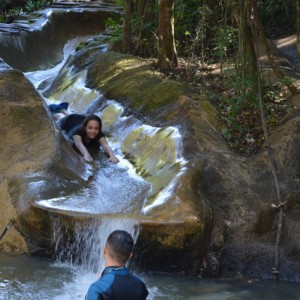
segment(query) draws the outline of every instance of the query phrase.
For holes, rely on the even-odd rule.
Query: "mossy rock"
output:
[[[144,61],[135,57],[114,52],[108,52],[100,55],[98,60],[90,68],[87,76],[88,84],[91,88],[98,88],[108,98],[128,103],[129,107],[134,110],[146,114],[154,109],[158,109],[166,105],[174,102],[184,93],[185,89],[181,83],[171,80],[160,73],[153,69],[153,66],[144,63]]]

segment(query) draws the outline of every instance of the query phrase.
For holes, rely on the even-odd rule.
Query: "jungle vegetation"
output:
[[[264,141],[264,137],[259,106],[259,99],[263,99],[263,106],[268,131],[277,126],[294,107],[291,98],[299,92],[296,85],[295,66],[290,66],[289,72],[282,68],[277,58],[281,56],[289,64],[288,58],[282,56],[273,41],[282,38],[294,35],[297,39],[298,57],[300,52],[300,0],[162,0],[109,0],[123,8],[123,13],[117,17],[107,19],[106,24],[112,33],[111,42],[116,50],[145,58],[168,76],[185,83],[192,98],[197,100],[198,96],[206,94],[219,113],[222,124],[221,132],[232,149],[245,155],[253,155],[259,151]],[[48,5],[47,0],[0,0],[1,22],[10,21],[8,16],[15,16],[22,11],[32,11]],[[261,60],[262,53],[266,54],[267,59]]]
[[[115,34],[112,38],[117,48],[124,53],[129,53],[153,59],[156,66],[169,77],[187,83],[192,98],[199,100],[198,95],[206,94],[217,109],[223,125],[221,130],[225,139],[233,150],[248,156],[259,152],[265,139],[262,123],[259,99],[261,99],[268,132],[280,123],[294,107],[291,97],[299,93],[295,84],[296,79],[293,72],[286,72],[278,62],[278,56],[285,60],[285,64],[289,65],[288,59],[280,54],[273,41],[282,38],[294,35],[298,37],[297,46],[300,38],[300,0],[192,0],[122,0],[117,3],[124,7],[124,14],[117,20],[109,20],[109,25],[115,28]],[[267,59],[261,60],[262,54],[266,54]],[[289,66],[292,71],[294,66]]]
[[[54,1],[50,0],[0,0],[0,23],[11,23],[20,16],[20,14],[24,13],[28,13],[34,11],[44,8],[48,5],[49,5]]]

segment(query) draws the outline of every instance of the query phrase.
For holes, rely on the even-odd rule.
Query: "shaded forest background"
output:
[[[120,6],[123,13],[106,21],[106,25],[111,34],[111,41],[114,50],[145,58],[145,63],[151,64],[169,77],[184,83],[188,94],[196,101],[204,94],[218,111],[220,122],[219,130],[232,149],[244,155],[249,156],[259,152],[265,139],[261,118],[260,99],[263,104],[263,108],[267,131],[269,132],[283,120],[294,107],[292,97],[298,94],[295,73],[287,73],[276,60],[277,50],[273,40],[295,35],[298,46],[300,37],[300,0],[184,0],[118,0],[113,2]],[[50,0],[0,0],[0,22],[10,23],[29,12],[47,7],[52,4]],[[262,53],[266,56],[265,61],[261,60]],[[297,56],[300,52],[298,47]]]

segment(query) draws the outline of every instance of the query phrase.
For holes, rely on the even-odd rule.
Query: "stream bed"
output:
[[[89,286],[97,277],[96,273],[83,271],[80,267],[56,262],[54,263],[44,259],[22,255],[9,254],[0,252],[0,300],[36,300],[40,299],[47,300],[59,300],[84,299],[85,294]],[[153,274],[138,274],[145,282],[149,290],[149,295],[148,300],[176,299],[195,300],[246,300],[250,299],[263,300],[267,299],[278,300],[295,300],[300,298],[300,285],[295,284],[269,281],[253,280],[212,280],[164,274]]]

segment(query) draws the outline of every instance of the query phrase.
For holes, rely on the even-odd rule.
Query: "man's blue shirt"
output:
[[[104,299],[115,300],[146,300],[148,293],[148,291],[144,283],[141,279],[134,275],[130,273],[126,267],[107,267],[103,272],[100,278],[90,286],[86,298],[88,300],[100,300]]]

